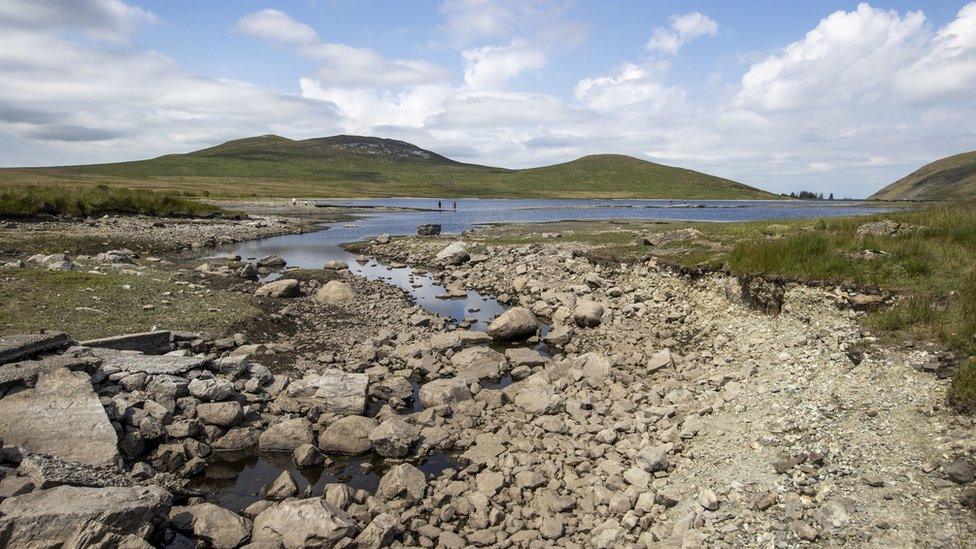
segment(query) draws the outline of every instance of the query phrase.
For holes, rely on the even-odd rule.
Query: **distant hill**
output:
[[[869,197],[870,199],[885,200],[930,200],[937,201],[976,199],[976,151],[946,157],[928,164],[903,178],[885,187]]]
[[[514,170],[462,163],[400,140],[344,135],[295,141],[274,134],[236,140],[186,154],[171,154],[148,160],[77,166],[0,169],[0,183],[102,183],[159,189],[170,189],[221,196],[348,197],[411,196],[423,197],[602,198],[752,199],[777,198],[769,193],[734,181],[686,169],[667,166],[623,155],[608,154],[588,156],[566,163],[531,169]]]

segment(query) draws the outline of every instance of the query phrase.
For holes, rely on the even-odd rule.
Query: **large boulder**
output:
[[[427,487],[426,479],[422,471],[407,462],[392,467],[381,479],[376,495],[384,500],[403,499],[410,503],[417,503],[425,496]]]
[[[283,279],[267,283],[261,286],[255,291],[255,295],[276,298],[293,298],[298,296],[300,292],[300,285],[298,280],[290,279]]]
[[[391,546],[394,539],[402,530],[402,526],[397,518],[393,514],[387,513],[381,513],[373,518],[373,520],[367,525],[356,539],[356,546],[365,549],[378,549]]]
[[[442,378],[434,380],[423,385],[419,391],[419,399],[422,406],[427,408],[459,402],[471,399],[472,396],[463,378],[456,377],[452,378]]]
[[[204,403],[196,405],[196,412],[199,419],[205,424],[223,427],[233,427],[240,423],[243,418],[243,407],[239,402],[233,401],[226,402]]]
[[[602,305],[594,301],[580,301],[577,305],[573,313],[573,318],[576,324],[581,327],[595,327],[600,325],[604,313],[604,309]]]
[[[529,309],[522,307],[512,307],[492,321],[487,331],[488,335],[497,340],[518,340],[527,338],[535,334],[538,329],[539,324],[535,316]]]
[[[442,227],[440,224],[422,224],[417,227],[417,234],[420,236],[436,236],[441,233]]]
[[[350,373],[336,369],[330,369],[317,374],[311,373],[300,379],[290,382],[285,392],[287,397],[297,400],[301,403],[310,406],[316,406],[325,411],[341,415],[361,415],[365,410],[369,378],[367,374]]]
[[[166,522],[172,499],[167,491],[158,486],[93,488],[66,486],[60,486],[5,499],[0,505],[0,547],[36,548],[61,547],[68,548],[100,546],[105,547],[119,547],[126,538],[146,538],[154,528]]]
[[[252,525],[249,519],[242,517],[227,509],[210,503],[202,503],[183,507],[173,507],[169,514],[171,525],[184,532],[191,533],[196,538],[206,543],[208,547],[216,549],[233,549],[247,542],[250,537]]]
[[[412,447],[420,438],[420,430],[398,417],[390,417],[384,421],[369,434],[369,441],[376,452],[380,455],[386,457],[401,458],[408,455]]]
[[[435,258],[438,263],[445,265],[459,265],[469,260],[470,254],[462,244],[458,242],[455,242],[450,244],[437,253]]]
[[[104,408],[93,390],[89,376],[80,372],[72,372],[65,368],[56,368],[39,374],[35,387],[9,395],[0,400],[0,438],[6,444],[20,446],[33,452],[49,454],[62,460],[100,466],[117,464],[120,458],[117,447],[118,437],[107,416]]]
[[[301,445],[313,443],[314,435],[312,427],[307,419],[300,417],[279,422],[267,428],[259,437],[259,450],[269,452],[292,452]]]
[[[319,436],[318,444],[321,451],[328,454],[358,455],[368,452],[372,447],[369,436],[376,427],[376,420],[362,416],[347,416],[338,419],[326,427]]]
[[[318,304],[335,305],[354,300],[356,296],[355,292],[349,284],[343,281],[337,280],[330,280],[315,293],[314,299]]]
[[[546,415],[554,413],[560,410],[564,402],[563,398],[556,390],[548,374],[543,371],[530,376],[518,384],[517,393],[514,400],[515,405],[531,415]]]
[[[282,502],[267,508],[255,517],[252,532],[252,543],[273,546],[277,543],[287,549],[295,549],[309,547],[332,547],[345,537],[353,537],[357,532],[356,525],[345,512],[331,505],[322,498],[311,498]]]
[[[469,384],[476,383],[482,379],[497,379],[507,367],[507,361],[505,355],[486,346],[470,347],[457,352],[450,359],[457,375],[461,377]]]

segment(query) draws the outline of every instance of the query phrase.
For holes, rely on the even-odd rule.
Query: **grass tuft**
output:
[[[971,414],[976,413],[976,358],[971,358],[962,364],[956,372],[951,383],[947,399],[950,404],[958,410],[963,413]]]
[[[174,193],[130,189],[99,184],[92,186],[66,185],[40,185],[6,186],[0,187],[0,216],[11,217],[32,217],[42,215],[62,215],[78,217],[85,217],[109,214],[135,214],[172,217],[204,217],[225,213],[220,208],[185,198]]]

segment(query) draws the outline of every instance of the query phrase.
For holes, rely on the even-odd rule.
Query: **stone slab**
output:
[[[28,451],[49,454],[63,460],[93,465],[115,465],[118,461],[117,436],[98,398],[92,388],[90,378],[82,373],[74,373],[64,368],[59,368],[40,373],[34,388],[24,390],[0,399],[0,438],[7,444],[20,446]]]
[[[162,354],[172,350],[170,331],[155,331],[120,335],[79,342],[84,346],[122,350],[137,351],[147,354]]]
[[[4,364],[33,356],[43,352],[59,350],[68,347],[71,343],[70,337],[61,331],[41,334],[23,334],[0,337],[0,364]]]
[[[132,352],[127,352],[102,348],[92,348],[91,353],[103,360],[103,367],[117,368],[130,373],[145,373],[151,375],[181,375],[193,369],[204,368],[210,363],[209,359],[205,357],[192,357],[149,355]]]

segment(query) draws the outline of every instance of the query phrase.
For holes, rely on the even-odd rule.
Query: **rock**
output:
[[[705,509],[711,511],[717,510],[719,506],[719,501],[717,496],[712,490],[705,489],[699,493],[697,502]]]
[[[377,426],[375,419],[362,416],[347,416],[338,419],[326,427],[319,436],[318,443],[319,449],[326,454],[358,455],[368,452],[372,447],[369,435]]]
[[[676,242],[691,240],[696,240],[704,238],[704,234],[696,228],[685,228],[647,235],[644,239],[644,245],[663,246]]]
[[[798,537],[803,540],[810,541],[816,540],[819,535],[819,533],[816,528],[808,524],[798,520],[794,520],[790,525],[790,530]]]
[[[456,377],[454,378],[442,378],[434,380],[423,385],[419,391],[419,398],[421,405],[425,408],[429,408],[469,400],[473,398],[463,378]]]
[[[278,422],[267,428],[259,437],[259,450],[267,452],[293,452],[301,445],[310,445],[314,440],[313,428],[307,419],[300,417]]]
[[[103,368],[118,369],[130,373],[144,373],[155,376],[162,375],[183,375],[191,370],[205,368],[211,361],[205,357],[190,357],[162,355],[148,355],[139,353],[102,348],[92,348],[91,353],[102,361]]]
[[[488,335],[497,340],[519,340],[527,338],[535,334],[538,329],[539,324],[535,316],[529,309],[522,307],[512,307],[492,321],[487,331]]]
[[[240,403],[233,401],[228,402],[202,403],[197,405],[196,409],[197,417],[205,424],[223,427],[233,427],[240,423],[243,418],[243,408]]]
[[[603,306],[593,301],[580,301],[577,305],[573,313],[573,318],[576,324],[581,327],[595,327],[600,325],[604,312]]]
[[[179,530],[190,533],[214,549],[233,549],[247,542],[250,537],[251,529],[251,521],[225,508],[209,503],[202,503],[183,507],[173,507],[169,514],[171,524]]]
[[[669,349],[665,349],[656,352],[649,358],[646,364],[646,370],[648,374],[653,373],[667,367],[673,367],[674,364],[672,355]]]
[[[402,531],[402,527],[398,519],[393,515],[389,513],[381,513],[373,518],[367,526],[356,539],[356,547],[364,549],[377,549],[390,546],[397,535]]]
[[[189,382],[187,388],[190,394],[195,397],[204,401],[221,401],[228,400],[237,394],[235,389],[233,383],[222,378],[208,377],[197,377]]]
[[[402,458],[408,455],[412,447],[420,437],[420,430],[397,417],[392,417],[384,421],[369,434],[369,441],[376,452],[380,455],[386,457]]]
[[[265,487],[265,498],[274,501],[280,501],[298,494],[298,487],[288,470],[284,470],[269,485]]]
[[[544,338],[545,343],[552,345],[562,346],[568,343],[574,335],[574,329],[570,326],[559,326],[552,329]]]
[[[356,295],[352,288],[348,283],[338,280],[331,280],[321,287],[316,293],[314,297],[315,302],[326,305],[338,305],[355,299]]]
[[[426,480],[422,471],[408,463],[403,463],[393,467],[382,477],[377,492],[377,496],[387,501],[400,498],[404,499],[409,503],[419,502],[426,495]]]
[[[889,220],[879,220],[881,221],[868,222],[859,226],[857,232],[857,236],[862,237],[870,235],[879,236],[889,236],[897,234],[903,229],[903,225],[897,221]]]
[[[332,260],[327,262],[326,262],[323,268],[325,270],[340,271],[348,269],[348,265],[346,262],[339,260]]]
[[[46,453],[66,461],[103,466],[117,464],[120,458],[117,447],[118,437],[107,416],[104,408],[93,390],[89,377],[82,373],[74,373],[64,368],[55,369],[40,373],[35,387],[12,394],[0,399],[0,437],[6,445],[16,445],[34,452]]]
[[[451,362],[455,369],[456,374],[464,379],[469,384],[476,383],[482,379],[498,379],[507,365],[506,356],[488,347],[469,347],[454,354],[451,358]]]
[[[261,267],[267,267],[278,268],[283,267],[287,264],[285,260],[279,256],[272,254],[262,258],[257,261],[257,265]]]
[[[531,415],[545,415],[555,413],[562,408],[563,400],[554,387],[548,374],[543,371],[532,375],[519,383],[519,388],[514,400],[515,405]]]
[[[317,447],[311,444],[302,444],[294,449],[293,453],[293,457],[297,467],[302,468],[308,468],[320,465],[324,462],[324,457]]]
[[[78,344],[88,347],[94,347],[133,351],[149,354],[162,354],[172,350],[170,331],[153,331],[121,335],[98,339],[83,341]]]
[[[252,543],[280,544],[287,549],[298,549],[308,547],[333,547],[344,538],[353,536],[357,531],[356,525],[345,512],[334,507],[321,498],[310,498],[283,502],[266,509],[255,517],[252,532]]]
[[[459,242],[455,242],[450,244],[437,253],[435,258],[438,263],[445,265],[458,265],[468,261],[470,255],[463,245]]]
[[[61,486],[9,498],[0,503],[0,545],[7,547],[39,548],[44,547],[88,547],[93,546],[116,547],[128,536],[145,539],[155,527],[165,524],[171,501],[169,493],[158,486],[93,488]]]
[[[602,355],[594,352],[583,354],[579,359],[582,364],[582,369],[584,376],[588,383],[594,386],[603,386],[612,380],[613,369],[609,360]]]
[[[283,279],[267,283],[256,289],[254,295],[263,297],[280,298],[292,298],[297,297],[300,293],[300,286],[299,281],[292,279]]]
[[[422,224],[417,227],[417,234],[420,236],[436,236],[441,234],[442,228],[440,224]]]
[[[34,490],[35,484],[31,478],[23,476],[6,476],[0,480],[0,500],[28,493]]]
[[[258,443],[258,433],[252,428],[242,427],[244,428],[233,428],[228,430],[223,436],[216,440],[213,444],[214,449],[230,451],[244,451],[255,447]]]
[[[972,463],[960,456],[945,468],[946,477],[950,480],[958,484],[967,484],[974,482],[974,468]]]
[[[389,234],[385,233],[380,235],[380,236],[376,238],[376,242],[380,244],[387,244],[391,241],[391,237]]]
[[[543,355],[536,350],[525,347],[519,347],[515,348],[510,348],[505,350],[505,356],[513,366],[537,366],[542,365],[549,361],[549,358]]]
[[[650,473],[661,471],[666,471],[668,467],[668,454],[672,447],[672,444],[660,444],[662,445],[648,446],[641,449],[634,460],[646,471]]]
[[[33,356],[40,353],[63,349],[72,343],[70,338],[64,332],[53,332],[41,334],[28,334],[4,336],[0,337],[0,364],[4,364]]]
[[[366,374],[355,374],[336,369],[329,369],[317,374],[307,374],[301,379],[291,382],[285,391],[288,396],[304,402],[310,406],[317,406],[322,410],[341,415],[361,415],[365,409],[369,379]]]
[[[106,264],[133,264],[137,255],[129,249],[121,249],[119,250],[111,250],[97,254],[94,258],[95,262]]]

